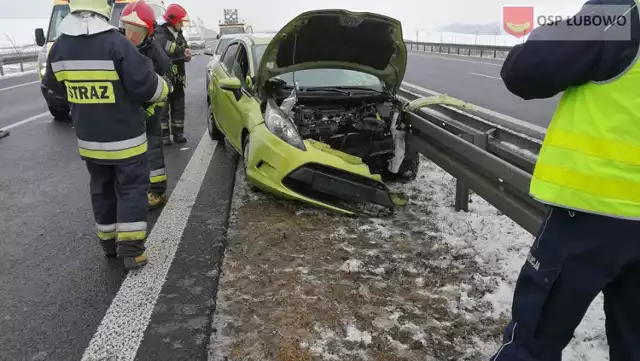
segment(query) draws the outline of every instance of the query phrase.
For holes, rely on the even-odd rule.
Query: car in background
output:
[[[420,155],[405,141],[408,128],[406,104],[396,97],[405,73],[407,57],[400,20],[373,13],[358,13],[345,10],[317,10],[303,13],[288,23],[276,34],[238,34],[227,44],[210,71],[207,98],[209,107],[208,131],[211,139],[226,140],[241,155],[246,181],[251,189],[258,189],[342,213],[380,215],[393,213],[399,201],[382,180],[409,180],[416,178]]]
[[[50,18],[49,26],[46,35],[42,28],[35,29],[35,37],[37,45],[42,47],[37,59],[36,69],[38,79],[41,83],[46,70],[46,63],[49,50],[59,35],[58,29],[60,22],[70,13],[69,0],[54,0]],[[56,120],[69,120],[70,107],[65,96],[58,95],[41,84],[41,91],[51,114]],[[125,6],[135,0],[115,0],[114,6],[112,10],[111,25],[118,27],[121,13]]]
[[[186,38],[188,45],[191,49],[204,49],[206,44],[205,40],[204,39],[201,35],[197,34],[188,34],[188,35],[184,37]]]

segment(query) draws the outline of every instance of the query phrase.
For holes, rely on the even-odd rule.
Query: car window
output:
[[[229,73],[232,68],[233,61],[235,60],[235,56],[237,51],[238,45],[237,43],[236,43],[229,46],[222,57],[221,64]]]
[[[262,58],[267,47],[267,44],[262,44],[258,45],[254,45],[253,48],[253,53],[254,69],[258,69],[261,59]]]
[[[58,37],[60,35],[58,31],[59,25],[64,18],[69,14],[70,10],[69,5],[56,5],[53,9],[49,27],[48,32],[47,41],[51,42],[55,41]]]
[[[231,39],[226,38],[228,39],[220,39],[217,45],[215,53],[216,55],[220,55],[224,50],[227,45],[231,40]]]
[[[381,91],[383,88],[383,83],[375,76],[370,74],[352,70],[334,69],[310,69],[295,72],[295,80],[301,88],[348,86],[358,86],[370,88]],[[293,73],[280,74],[279,78],[286,81],[287,85],[293,86]]]
[[[244,89],[246,89],[246,77],[249,71],[249,66],[247,53],[245,47],[241,44],[238,51],[238,55],[235,59],[232,70],[232,74],[238,78],[241,82]]]

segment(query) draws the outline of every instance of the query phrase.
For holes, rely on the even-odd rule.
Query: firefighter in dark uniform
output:
[[[559,361],[591,304],[601,292],[604,297],[604,309],[610,361],[640,361],[640,60],[640,14],[634,0],[594,0],[586,3],[577,15],[567,20],[539,27],[530,34],[526,42],[513,48],[502,66],[501,76],[508,90],[524,99],[546,99],[564,92],[547,130],[532,176],[530,195],[550,208],[520,272],[515,288],[510,322],[504,331],[503,344],[497,350],[491,361]],[[594,16],[619,19],[612,25],[594,20]]]
[[[164,17],[165,23],[157,27],[155,34],[155,38],[160,46],[166,51],[172,61],[172,81],[174,85],[174,89],[168,100],[168,111],[164,112],[162,116],[162,126],[164,145],[172,145],[171,134],[173,134],[173,140],[177,143],[183,143],[187,141],[184,135],[185,107],[186,70],[185,63],[191,60],[191,52],[187,42],[182,33],[183,21],[186,20],[187,14],[186,10],[181,6],[177,4],[172,4],[167,7]]]
[[[129,270],[144,266],[148,261],[144,244],[147,234],[147,189],[149,182],[146,129],[141,110],[143,103],[163,101],[169,93],[169,87],[166,81],[154,71],[152,62],[142,54],[109,22],[114,0],[73,0],[70,4],[70,13],[59,25],[60,35],[49,51],[46,71],[43,81],[46,86],[60,94],[65,94],[71,106],[71,114],[78,143],[80,156],[85,161],[90,177],[90,190],[98,237],[107,257],[117,256],[123,260],[125,269]]]
[[[136,1],[128,4],[123,10],[120,18],[122,32],[138,49],[144,55],[152,60],[156,74],[168,77],[171,71],[171,62],[169,57],[156,42],[153,36],[155,27],[155,15],[152,8],[143,1]],[[150,172],[150,186],[148,192],[148,207],[152,209],[162,206],[166,201],[167,177],[165,169],[160,118],[164,109],[164,102],[158,103],[145,104],[144,108],[147,128],[147,134],[149,146],[148,153]]]

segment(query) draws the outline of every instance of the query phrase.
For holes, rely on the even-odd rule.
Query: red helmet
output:
[[[181,6],[177,4],[170,4],[167,8],[164,17],[165,21],[171,25],[175,25],[179,22],[183,21],[187,16],[187,11]]]
[[[153,9],[143,0],[139,0],[130,3],[126,5],[121,14],[121,18],[120,19],[121,23],[128,24],[141,27],[146,27],[149,31],[150,34],[153,33],[155,24],[155,15]]]

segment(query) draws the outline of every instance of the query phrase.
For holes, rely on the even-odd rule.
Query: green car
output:
[[[242,156],[246,180],[251,187],[346,214],[387,214],[394,211],[397,203],[383,180],[411,180],[416,178],[420,156],[406,141],[407,128],[405,106],[395,97],[405,74],[407,55],[400,21],[380,14],[351,12],[344,10],[318,10],[303,13],[291,21],[276,34],[238,34],[228,45],[212,68],[208,81],[209,133],[214,140],[226,140]]]

